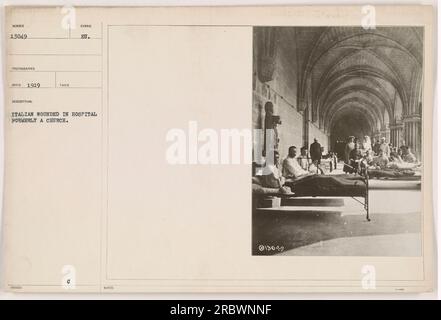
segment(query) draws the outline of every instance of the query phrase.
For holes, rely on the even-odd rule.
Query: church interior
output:
[[[290,145],[303,146],[309,145],[315,136],[326,151],[334,150],[338,141],[345,141],[348,136],[362,137],[367,135],[375,139],[383,137],[394,146],[399,147],[403,140],[420,160],[421,158],[422,75],[423,55],[423,29],[416,27],[379,27],[365,30],[361,27],[258,27],[254,29],[253,72],[253,128],[258,129],[263,128],[265,116],[265,103],[271,101],[274,106],[274,113],[280,116],[281,123],[278,127],[280,141],[279,150],[283,158]]]
[[[297,193],[308,196],[299,188],[293,192],[293,197],[275,194],[264,194],[255,206],[257,197],[253,188],[253,254],[320,255],[360,255],[413,256],[421,254],[421,177],[400,178],[389,176],[373,179],[373,169],[369,178],[344,173],[345,149],[351,136],[361,143],[368,137],[373,144],[380,141],[393,151],[404,147],[411,151],[415,163],[422,161],[423,29],[418,27],[378,27],[372,30],[359,27],[334,27],[255,27],[253,31],[253,94],[252,117],[253,129],[273,129],[276,137],[273,148],[283,162],[289,155],[289,147],[296,146],[298,156],[302,148],[308,153],[313,142],[320,143],[323,157],[332,153],[335,160],[323,175],[339,175],[346,179],[364,179],[364,209],[368,209],[368,222],[364,219],[357,202],[336,191],[321,197],[319,193],[312,193],[313,197],[295,197]],[[283,250],[267,251],[266,246]],[[253,168],[253,180],[257,174]]]

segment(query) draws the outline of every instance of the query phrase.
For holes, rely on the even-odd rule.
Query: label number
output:
[[[10,39],[25,39],[27,38],[27,34],[11,34],[10,37]]]

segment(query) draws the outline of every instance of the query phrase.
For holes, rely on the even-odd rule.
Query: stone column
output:
[[[391,138],[390,141],[394,147],[399,147],[401,144],[403,127],[404,127],[403,123],[397,122],[393,124],[390,124],[389,126],[390,130],[390,134]]]
[[[414,114],[412,115],[408,115],[403,118],[404,126],[404,139],[406,143],[411,149],[412,152],[414,153],[418,160],[421,160],[422,144],[421,118],[419,114]]]

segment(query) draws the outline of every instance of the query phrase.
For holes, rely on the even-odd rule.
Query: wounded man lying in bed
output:
[[[379,155],[367,162],[367,166],[369,177],[374,178],[398,178],[415,177],[417,178],[421,176],[421,163],[417,162],[414,156],[410,158],[404,158],[409,161],[403,160],[401,156],[393,150],[389,158],[380,151]],[[410,149],[406,146],[407,150]]]
[[[282,169],[279,168],[279,154],[276,150],[274,153],[274,164],[267,165],[267,171],[260,177],[261,185],[268,188],[279,188],[279,192],[284,193],[288,193],[290,189],[297,196],[364,196],[366,184],[361,176],[348,176],[344,174],[338,175],[313,174],[301,168],[296,158],[296,148],[292,146],[289,149],[288,157],[283,161]]]

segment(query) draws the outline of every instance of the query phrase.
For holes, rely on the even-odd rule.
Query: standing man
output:
[[[344,164],[343,171],[346,173],[351,173],[352,171],[352,169],[350,165],[350,154],[352,150],[353,150],[355,146],[354,139],[355,139],[354,136],[349,136],[348,139],[348,141],[345,147],[344,158]]]
[[[401,146],[400,144],[399,148],[402,152],[402,153],[406,152],[407,145],[406,144],[405,140],[402,140],[401,142]]]
[[[353,172],[351,173],[355,173],[359,172],[360,168],[360,159],[362,159],[362,153],[360,149],[359,148],[359,144],[357,143],[354,144],[354,148],[350,153],[350,157],[349,155],[350,160],[350,164],[353,169]]]
[[[317,174],[319,170],[323,175],[323,171],[320,167],[320,164],[322,156],[322,148],[320,144],[317,140],[318,139],[314,138],[314,142],[310,145],[310,155],[312,163],[317,167]]]
[[[389,158],[390,154],[390,149],[389,144],[386,143],[386,138],[384,137],[381,138],[381,143],[379,147],[379,149],[382,153],[382,154],[388,158]]]
[[[377,139],[373,147],[373,151],[376,156],[378,156],[380,151],[380,141]]]

